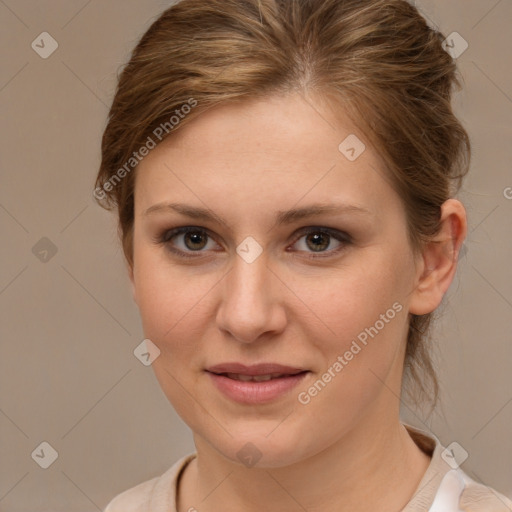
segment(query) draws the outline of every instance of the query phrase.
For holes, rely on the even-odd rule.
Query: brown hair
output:
[[[454,114],[451,105],[452,89],[461,89],[455,62],[443,47],[444,36],[428,24],[415,7],[405,0],[182,0],[163,12],[142,37],[121,74],[102,141],[102,161],[96,181],[95,197],[103,207],[119,209],[119,232],[127,261],[132,266],[135,168],[141,156],[171,133],[210,108],[225,103],[294,92],[313,93],[341,107],[378,151],[387,168],[387,174],[406,207],[410,244],[416,252],[439,231],[441,204],[457,192],[469,167],[471,151],[469,136]],[[404,376],[412,379],[419,394],[406,390],[417,402],[418,396],[429,399],[434,407],[438,399],[439,387],[429,348],[429,330],[432,314],[410,316]]]

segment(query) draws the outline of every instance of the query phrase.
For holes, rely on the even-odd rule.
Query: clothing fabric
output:
[[[493,489],[471,479],[462,469],[458,468],[451,458],[450,454],[432,434],[407,424],[403,423],[413,440],[432,459],[412,498],[401,512],[512,512],[512,501]],[[190,461],[197,456],[193,453],[182,458],[163,474],[129,489],[115,497],[107,506],[104,512],[177,512],[176,500],[180,475]]]

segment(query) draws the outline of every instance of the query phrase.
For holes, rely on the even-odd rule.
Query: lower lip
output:
[[[227,397],[237,402],[244,404],[261,404],[273,401],[286,394],[299,384],[308,372],[304,372],[299,374],[259,382],[251,381],[242,381],[229,378],[228,377],[207,372],[213,381],[216,387]]]

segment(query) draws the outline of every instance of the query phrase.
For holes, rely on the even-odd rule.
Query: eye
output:
[[[203,249],[208,248],[208,243],[210,236],[208,232],[203,228],[187,226],[166,231],[159,239],[158,241],[163,244],[172,252],[184,258],[192,258],[201,256],[199,253],[198,255],[190,254],[195,252],[200,253]],[[182,244],[177,244],[172,241],[175,239],[180,239],[181,236]],[[182,245],[176,249],[176,245]]]
[[[155,242],[165,245],[167,249],[179,257],[188,258],[201,257],[204,250],[214,250],[215,244],[208,230],[199,227],[189,226],[185,226],[166,231],[155,240]],[[295,238],[294,244],[302,247],[297,251],[309,253],[305,257],[310,258],[330,257],[344,250],[351,241],[350,235],[344,232],[329,228],[319,227],[309,227],[302,230],[298,233],[302,236]],[[327,250],[332,244],[333,239],[337,241],[337,246],[333,249]],[[300,243],[299,242],[304,238],[304,242]],[[212,242],[209,248],[208,242]],[[175,242],[177,239],[180,243]]]
[[[330,257],[340,252],[345,249],[347,245],[351,243],[351,237],[347,233],[328,228],[318,227],[310,227],[301,231],[302,236],[294,243],[294,245],[304,238],[304,242],[298,245],[306,252],[312,252],[305,256],[309,258]],[[326,250],[332,243],[332,239],[336,240],[338,244],[335,248],[327,251]],[[300,248],[298,252],[302,252]]]

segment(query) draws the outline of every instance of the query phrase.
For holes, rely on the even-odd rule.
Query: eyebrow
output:
[[[276,216],[275,225],[283,225],[292,223],[312,216],[326,214],[335,214],[354,213],[369,216],[373,215],[369,210],[361,206],[348,204],[314,204],[300,208],[295,208],[285,211],[277,211]],[[181,203],[159,203],[150,207],[143,212],[143,216],[147,216],[159,212],[173,211],[192,218],[203,221],[211,221],[226,225],[228,224],[225,220],[207,208],[196,207]]]

